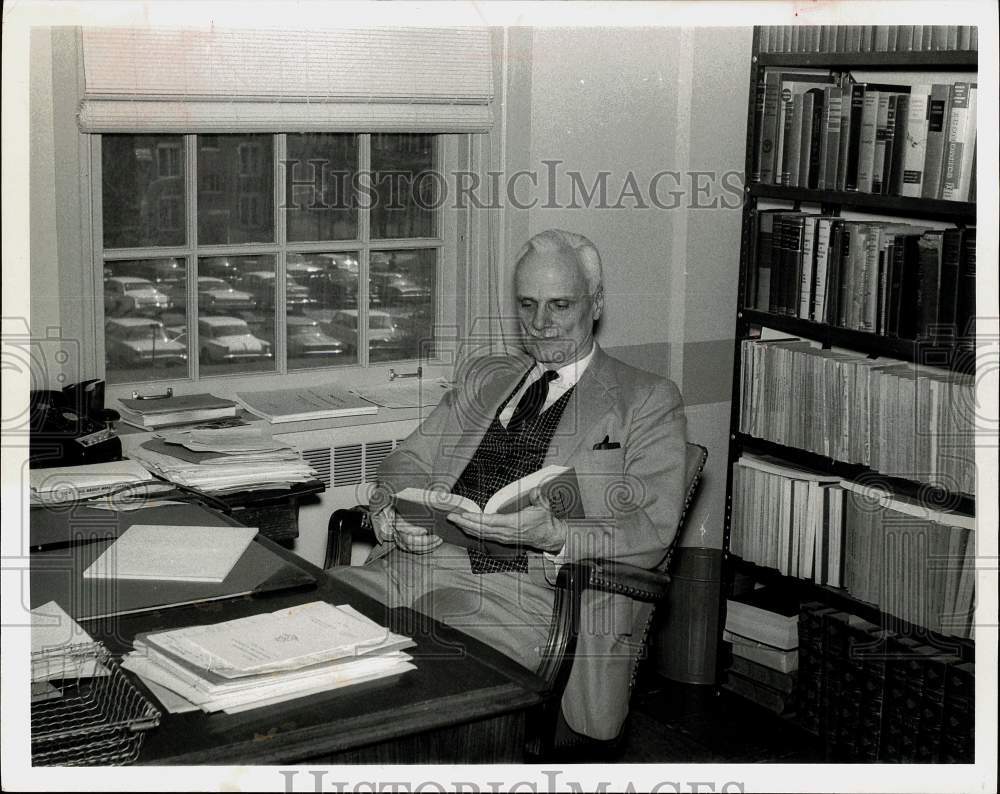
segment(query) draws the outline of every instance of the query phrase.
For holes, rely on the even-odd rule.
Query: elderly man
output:
[[[550,229],[533,237],[517,256],[514,283],[524,354],[478,359],[458,373],[457,386],[384,463],[379,473],[381,487],[372,502],[373,524],[380,542],[363,568],[342,569],[337,575],[390,606],[408,605],[486,642],[529,668],[537,668],[546,639],[554,595],[553,584],[559,563],[590,557],[610,558],[649,568],[660,562],[675,534],[683,502],[685,422],[680,395],[672,382],[633,368],[604,353],[594,340],[594,327],[604,309],[601,258],[595,246],[582,235]],[[597,739],[616,738],[627,714],[630,663],[650,612],[619,595],[586,592],[576,657],[562,702],[562,717],[572,731]],[[470,536],[528,549],[519,556],[501,558],[455,546],[401,518],[385,495],[406,487],[443,487],[483,505],[499,488],[551,463],[575,468],[585,518],[559,518],[536,488],[527,507],[513,514],[452,513],[447,519]]]

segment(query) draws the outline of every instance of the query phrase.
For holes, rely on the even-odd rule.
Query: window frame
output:
[[[445,205],[437,209],[436,237],[371,240],[368,212],[360,211],[357,238],[347,241],[287,242],[283,205],[285,201],[284,161],[287,153],[285,132],[272,132],[274,168],[274,242],[215,245],[197,245],[197,179],[198,133],[182,133],[185,192],[190,194],[183,208],[186,219],[185,245],[104,249],[102,202],[102,134],[85,134],[90,165],[86,199],[90,212],[89,234],[92,244],[93,304],[97,367],[101,378],[106,378],[107,369],[104,330],[103,271],[105,262],[138,259],[176,258],[185,262],[186,294],[185,315],[188,328],[188,370],[155,380],[131,381],[107,384],[108,398],[130,396],[134,390],[144,394],[160,393],[168,385],[180,394],[205,389],[228,396],[238,391],[311,386],[335,378],[343,384],[362,383],[384,379],[386,368],[425,365],[451,367],[454,359],[447,331],[456,327],[459,297],[462,292],[460,265],[469,266],[463,255],[467,235],[460,235],[459,227],[469,222],[464,213]],[[197,258],[206,256],[271,255],[275,256],[276,306],[284,307],[287,253],[357,253],[359,260],[358,305],[369,306],[370,256],[374,250],[429,249],[437,251],[434,302],[435,351],[433,356],[371,362],[369,358],[367,322],[360,325],[357,363],[298,369],[288,368],[286,323],[278,321],[288,315],[275,313],[275,369],[267,372],[202,375],[198,358],[198,323]],[[434,166],[447,175],[468,166],[468,133],[439,133],[435,135]],[[359,134],[359,169],[364,173],[370,171],[370,141],[375,132]]]

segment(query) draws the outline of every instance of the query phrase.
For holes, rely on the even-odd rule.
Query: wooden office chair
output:
[[[547,644],[536,674],[547,682],[553,696],[564,689],[572,664],[579,624],[582,594],[588,589],[620,594],[655,605],[642,629],[629,681],[630,693],[636,680],[640,662],[645,656],[656,605],[665,601],[671,579],[670,573],[675,549],[700,481],[707,457],[707,448],[688,442],[686,452],[686,482],[685,499],[676,535],[657,569],[649,570],[618,562],[598,559],[590,559],[564,564],[558,572],[555,597]],[[528,755],[539,760],[550,760],[556,755],[570,753],[585,741],[589,753],[609,752],[616,746],[617,740],[599,742],[574,735],[562,721],[558,696],[548,700],[548,710],[528,744]],[[356,540],[372,543],[376,542],[366,506],[334,511],[329,520],[325,568],[350,564],[352,543]]]

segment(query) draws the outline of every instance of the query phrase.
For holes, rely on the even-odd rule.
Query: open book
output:
[[[518,555],[529,547],[513,546],[492,541],[485,541],[466,535],[464,531],[447,520],[447,514],[454,512],[465,512],[481,514],[504,514],[518,512],[530,505],[532,491],[538,487],[548,501],[554,514],[560,518],[581,518],[585,517],[575,470],[569,467],[552,465],[534,472],[499,489],[481,509],[472,499],[452,493],[414,488],[403,489],[394,496],[397,513],[411,523],[424,527],[447,542],[464,547],[473,547],[497,557],[509,557]]]

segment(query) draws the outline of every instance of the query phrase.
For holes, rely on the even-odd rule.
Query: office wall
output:
[[[745,137],[751,32],[749,28],[673,29],[548,28],[510,31],[507,104],[506,176],[522,171],[538,175],[536,187],[525,176],[517,180],[516,200],[538,199],[529,208],[507,207],[507,277],[511,277],[511,256],[529,235],[554,226],[586,234],[600,248],[605,262],[606,310],[599,332],[600,344],[625,361],[676,380],[686,399],[690,439],[709,447],[709,461],[702,492],[682,543],[720,548],[722,537],[736,287],[741,217],[739,207]],[[600,174],[606,173],[607,200],[580,201],[584,192],[600,186]],[[574,203],[571,171],[581,175]]]

